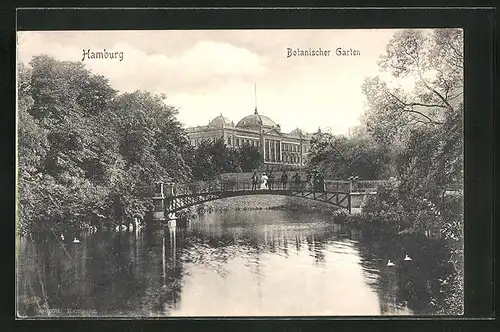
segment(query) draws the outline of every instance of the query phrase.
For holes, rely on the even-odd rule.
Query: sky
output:
[[[267,116],[280,125],[284,133],[299,128],[308,132],[315,132],[319,128],[330,131],[335,134],[347,134],[350,128],[356,126],[364,109],[365,98],[360,89],[365,77],[378,75],[377,61],[385,51],[386,45],[397,30],[383,29],[352,30],[179,30],[157,31],[58,31],[18,32],[17,60],[27,65],[33,56],[44,54],[51,56],[58,60],[82,61],[84,49],[94,52],[123,52],[123,59],[86,59],[82,62],[94,73],[103,75],[109,79],[112,87],[122,92],[141,90],[166,94],[168,104],[176,107],[179,111],[178,119],[186,126],[206,125],[211,119],[222,114],[236,123],[245,116],[253,113],[256,102],[259,114]],[[288,49],[331,50],[330,56],[287,57]],[[359,50],[359,56],[337,56],[334,51],[338,48]]]

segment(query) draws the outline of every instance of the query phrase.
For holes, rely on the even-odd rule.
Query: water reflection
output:
[[[436,286],[431,275],[438,272],[426,270],[422,261],[428,257],[418,243],[397,249],[391,242],[384,246],[374,239],[355,239],[339,238],[336,232],[324,222],[325,218],[319,214],[299,215],[281,211],[250,211],[242,213],[207,214],[195,221],[186,229],[168,228],[129,232],[106,232],[82,236],[79,244],[60,240],[56,234],[42,233],[20,239],[18,249],[18,310],[24,316],[46,315],[67,316],[159,316],[334,315],[381,315],[432,313],[431,294]],[[385,267],[386,259],[395,259],[405,251],[416,257],[411,266],[399,264],[393,268]],[[430,246],[435,255],[439,248]]]

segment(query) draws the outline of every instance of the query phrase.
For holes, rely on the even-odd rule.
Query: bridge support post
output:
[[[165,202],[164,197],[165,199],[164,192],[164,183],[162,182],[156,182],[155,185],[155,191],[152,199],[153,199],[154,208],[153,215],[153,220],[157,221],[161,221],[165,220],[165,216],[164,212],[165,208],[164,204]]]
[[[348,193],[348,211],[350,215],[352,213],[351,202],[351,195],[352,194]]]
[[[167,210],[167,212],[171,212],[170,209],[176,207],[176,201],[175,201],[173,196],[175,195],[175,184],[173,183],[165,183],[164,186],[164,194],[167,199],[168,203],[169,201],[169,207],[168,205],[167,209],[164,209],[164,213],[165,215],[165,210]]]

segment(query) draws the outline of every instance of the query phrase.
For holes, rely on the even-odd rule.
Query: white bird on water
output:
[[[75,237],[73,241],[73,243],[80,243],[80,240],[79,240]]]
[[[404,257],[404,261],[410,261],[413,259],[411,258],[406,254],[405,259]]]
[[[392,260],[388,260],[387,266],[394,266],[396,265],[392,262],[390,261]]]

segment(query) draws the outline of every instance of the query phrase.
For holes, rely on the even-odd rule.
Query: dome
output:
[[[277,128],[278,126],[275,122],[268,117],[263,115],[259,115],[257,111],[255,111],[254,114],[249,115],[240,120],[235,127],[244,128],[258,130],[262,127],[272,128],[273,127]]]
[[[298,128],[296,128],[296,129],[290,132],[289,135],[299,137],[305,137],[308,135],[300,129]]]
[[[220,114],[221,115],[215,118],[209,123],[208,127],[211,128],[219,128],[230,127],[234,127],[234,122]]]

